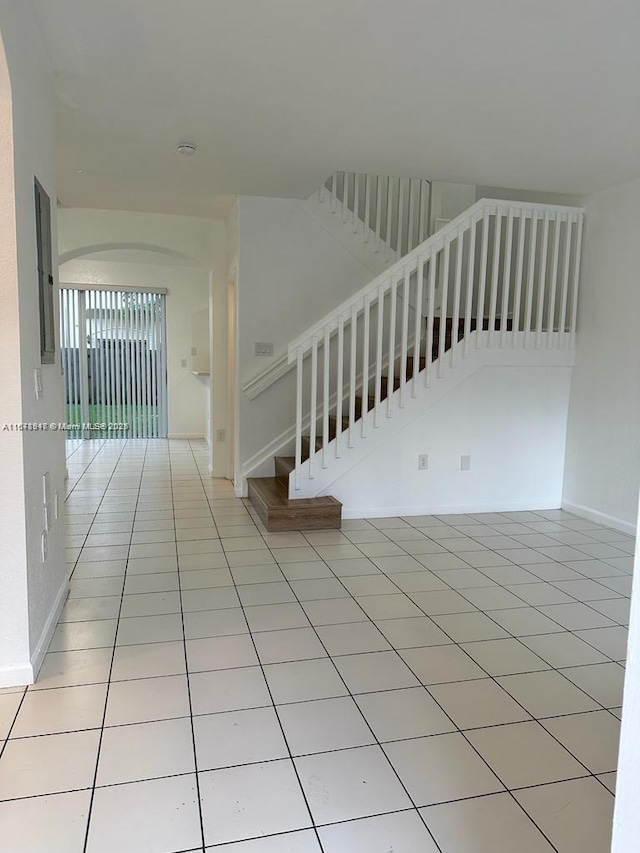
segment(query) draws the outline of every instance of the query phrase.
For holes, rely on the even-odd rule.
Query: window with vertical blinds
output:
[[[71,426],[66,435],[70,438],[164,438],[167,433],[166,348],[165,295],[159,292],[128,291],[111,289],[64,288],[60,289],[61,352],[62,364],[66,379],[66,421]]]

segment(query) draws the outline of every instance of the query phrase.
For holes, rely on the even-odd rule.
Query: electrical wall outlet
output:
[[[197,356],[197,348],[195,347],[191,347],[191,355],[192,357]]]
[[[220,429],[216,431],[216,441],[221,442],[225,442],[226,440],[226,430],[224,429]]]
[[[423,454],[418,456],[418,470],[428,470],[429,466],[429,458],[427,454]]]
[[[269,342],[254,342],[254,356],[261,357],[269,357],[273,356],[273,343]]]
[[[187,360],[188,359],[185,358],[181,359],[181,366],[182,368],[186,368],[187,366]]]
[[[470,455],[462,455],[460,459],[460,471],[469,471],[471,467],[471,459]]]

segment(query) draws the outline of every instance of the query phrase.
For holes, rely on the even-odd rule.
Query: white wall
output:
[[[213,412],[211,418],[210,385],[206,380],[193,375],[192,370],[205,370],[210,358],[203,330],[207,325],[203,319],[210,311],[210,296],[216,317],[226,317],[226,259],[225,226],[224,221],[192,217],[100,210],[66,209],[59,210],[59,248],[61,260],[61,279],[66,283],[105,283],[129,286],[167,288],[167,350],[169,436],[178,437],[205,436],[209,427],[215,437],[215,429],[226,428],[226,340],[221,336],[213,341],[212,383],[214,391]],[[226,442],[214,447],[214,466],[218,475],[223,475],[226,468]],[[195,358],[190,355],[194,344],[199,352]]]
[[[373,278],[371,271],[295,200],[241,197],[239,201],[239,265],[237,291],[238,311],[238,380],[240,388],[286,354],[289,342]],[[239,401],[239,465],[241,469],[251,457],[295,422],[295,379],[292,371],[261,395],[251,400],[240,390]],[[274,343],[274,358],[254,357],[255,341]]]
[[[222,221],[196,217],[124,211],[77,208],[60,208],[59,213],[59,250],[61,263],[78,256],[108,248],[120,248],[124,245],[140,248],[151,247],[155,250],[161,249],[174,260],[207,268],[213,266],[218,268],[221,261],[220,252],[224,252],[224,247],[217,244],[216,237]]]
[[[571,396],[564,495],[565,506],[629,531],[635,530],[640,478],[640,335],[638,331],[640,312],[640,179],[604,191],[587,199],[578,320],[577,357]]]
[[[636,853],[640,845],[640,776],[638,772],[640,765],[640,561],[640,540],[636,546],[627,656],[622,715],[622,721],[616,784],[616,797],[612,845],[611,853]]]
[[[53,238],[55,243],[56,209],[52,75],[45,50],[27,4],[0,3],[0,27],[11,83],[10,93],[5,68],[0,68],[0,243],[0,423],[62,421],[62,380],[59,361],[52,365],[40,365],[40,354],[34,194],[34,174],[52,199]],[[0,490],[0,541],[2,548],[0,579],[0,686],[31,682],[40,664],[68,588],[64,555],[64,535],[62,517],[52,523],[48,536],[48,558],[42,562],[41,537],[44,527],[42,475],[49,471],[52,494],[64,494],[64,447],[62,434],[53,432],[11,433],[3,430],[0,436],[0,463],[3,469]],[[34,398],[34,369],[42,369],[43,395],[39,401]]]
[[[433,234],[436,229],[436,220],[451,220],[468,208],[476,201],[476,185],[447,182],[439,182],[433,181],[431,187],[429,233]]]
[[[440,513],[458,513],[559,507],[561,498],[571,368],[554,366],[484,366],[401,431],[393,434],[387,442],[331,485],[328,491],[345,504],[345,517],[366,517]],[[429,454],[429,470],[418,470],[419,454]],[[461,455],[471,455],[470,471],[460,470]]]
[[[525,202],[545,204],[554,204],[564,206],[583,206],[585,200],[583,196],[532,190],[528,190],[490,186],[476,186],[476,200],[486,198],[523,201]]]

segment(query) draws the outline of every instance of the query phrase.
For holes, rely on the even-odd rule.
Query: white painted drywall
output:
[[[168,260],[207,268],[220,262],[213,244],[212,232],[219,229],[219,221],[205,218],[137,212],[63,207],[59,211],[59,234],[58,244],[61,264],[72,258],[111,247],[151,247],[154,252],[165,251]]]
[[[449,221],[457,216],[473,204],[476,200],[476,185],[447,182],[435,182],[431,183],[431,191],[429,225],[429,233],[432,234],[438,227],[438,220],[444,220]]]
[[[440,513],[458,513],[559,507],[561,499],[569,392],[572,368],[553,366],[484,366],[400,432],[392,434],[389,440],[330,486],[329,492],[344,503],[346,518]],[[429,454],[429,470],[418,470],[419,454]],[[461,455],[471,456],[470,471],[461,471]]]
[[[586,204],[585,231],[579,303],[576,363],[571,394],[564,493],[563,500],[568,507],[600,519],[605,523],[631,531],[636,523],[640,477],[640,336],[637,329],[640,312],[640,179],[605,190],[589,198]]]
[[[62,421],[62,380],[59,361],[52,365],[40,365],[39,319],[34,200],[34,174],[51,197],[53,238],[55,245],[56,205],[52,73],[42,41],[27,4],[1,3],[0,26],[11,83],[10,93],[5,68],[0,69],[0,170],[0,355],[2,362],[0,393],[0,423]],[[3,430],[0,436],[1,485],[0,490],[0,540],[2,547],[0,582],[0,686],[30,682],[41,662],[67,591],[63,519],[52,520],[48,536],[48,557],[42,561],[41,542],[44,523],[42,475],[49,471],[52,497],[57,490],[61,504],[64,493],[64,446],[62,433],[46,431],[13,433]],[[42,370],[43,395],[36,401],[34,390],[34,369]]]
[[[637,542],[634,566],[634,580],[631,599],[631,608],[622,715],[622,721],[616,784],[616,799],[611,853],[635,853],[640,847],[640,775],[638,771],[640,764],[640,582],[639,577],[640,543]]]
[[[295,200],[243,197],[239,198],[239,260],[237,286],[238,318],[238,380],[241,387],[284,355],[291,340],[372,279],[371,271]],[[239,397],[239,442],[238,455],[240,471],[250,458],[294,423],[295,413],[295,379],[292,371],[252,401],[241,391]],[[254,357],[255,341],[274,343],[273,358]]]
[[[213,437],[217,429],[226,428],[226,337],[213,335],[213,367],[205,340],[206,323],[203,319],[210,311],[210,285],[212,281],[215,329],[226,318],[226,249],[225,224],[222,220],[120,211],[71,209],[59,210],[59,249],[61,261],[61,279],[66,283],[91,282],[143,287],[167,287],[168,398],[169,435],[175,437]],[[214,473],[222,476],[226,468],[226,443],[213,443]],[[206,369],[208,361],[213,374],[211,383],[193,375],[192,370]],[[190,353],[194,344],[199,352],[195,359]],[[213,388],[213,407],[210,403],[210,384]]]
[[[554,204],[564,206],[584,206],[584,196],[574,194],[558,193],[490,186],[476,186],[476,201],[484,198],[512,200],[543,204]]]
[[[0,490],[0,540],[3,550],[0,579],[0,685],[29,678],[26,545],[25,506],[22,434],[3,431],[0,437],[0,463],[3,474],[3,484]],[[0,416],[3,423],[21,422],[22,418],[22,399],[20,383],[20,345],[18,305],[17,258],[15,231],[15,205],[13,159],[13,126],[10,79],[3,46],[0,40],[0,357],[3,368],[0,374]]]

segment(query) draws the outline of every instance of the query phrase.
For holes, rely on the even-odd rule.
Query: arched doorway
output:
[[[202,266],[201,260],[169,246],[150,242],[123,241],[127,214],[115,224],[97,218],[87,241],[73,245],[74,232],[69,228],[64,235],[60,272],[61,287],[73,295],[70,303],[76,325],[83,325],[83,370],[77,371],[77,332],[64,341],[69,344],[67,371],[70,401],[81,414],[80,423],[86,422],[85,414],[99,421],[120,424],[123,411],[130,426],[130,437],[150,438],[207,439],[211,444],[210,389],[210,270]],[[127,436],[117,428],[99,437],[120,438]],[[85,395],[84,406],[79,410],[78,390]],[[131,402],[136,406],[132,419],[129,415]]]

